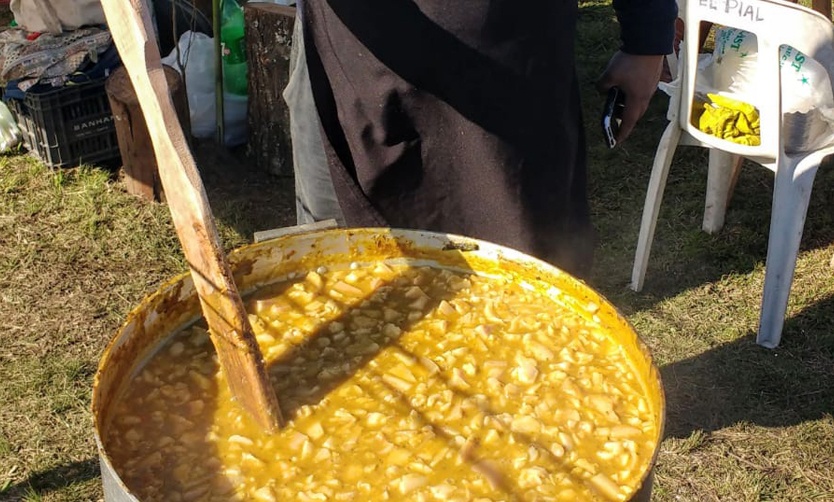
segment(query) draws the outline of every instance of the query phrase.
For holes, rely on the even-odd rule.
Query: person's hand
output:
[[[656,55],[633,55],[618,51],[612,57],[597,84],[597,89],[602,93],[606,93],[609,88],[616,86],[622,90],[625,96],[625,105],[617,140],[618,144],[629,136],[637,122],[644,114],[657,87],[661,74],[664,56]]]

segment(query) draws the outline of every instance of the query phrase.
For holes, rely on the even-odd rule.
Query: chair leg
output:
[[[791,165],[782,165],[778,167],[775,181],[764,285],[764,291],[761,306],[757,343],[768,348],[776,348],[780,341],[786,313],[788,301],[813,183],[819,164],[818,159],[805,159],[795,167]]]
[[[675,120],[669,124],[661,137],[655,157],[643,211],[641,224],[632,272],[631,289],[638,292],[642,289],[657,220],[671,162],[678,145],[682,131]]]
[[[709,149],[709,167],[703,223],[702,227],[705,232],[713,234],[721,230],[724,224],[726,211],[743,163],[743,157],[715,149]]]

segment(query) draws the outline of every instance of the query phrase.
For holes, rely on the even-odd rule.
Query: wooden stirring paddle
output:
[[[219,240],[204,188],[171,100],[157,45],[147,34],[153,32],[151,19],[144,0],[102,0],[102,4],[113,39],[136,92],[154,148],[161,180],[177,233],[183,248],[221,366],[227,378],[232,394],[259,424],[267,430],[273,430],[282,424],[282,416],[274,390],[269,383],[262,356]]]

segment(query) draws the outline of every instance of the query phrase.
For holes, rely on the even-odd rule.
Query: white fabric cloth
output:
[[[31,32],[40,32],[58,34],[64,31],[71,31],[85,25],[105,24],[105,17],[99,0],[11,0],[10,7],[16,22],[19,26]]]
[[[344,219],[335,192],[321,136],[320,123],[311,88],[304,46],[300,16],[297,16],[294,27],[290,66],[290,78],[283,95],[289,109],[296,196],[297,224],[301,225],[335,218],[340,225],[344,225]]]

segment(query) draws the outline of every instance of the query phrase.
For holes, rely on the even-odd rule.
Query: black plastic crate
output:
[[[59,89],[42,92],[26,92],[23,99],[8,99],[7,103],[15,116],[23,134],[24,145],[51,167],[73,167],[83,163],[107,165],[115,163],[120,157],[115,125],[105,90],[105,78],[80,84],[71,84]]]

